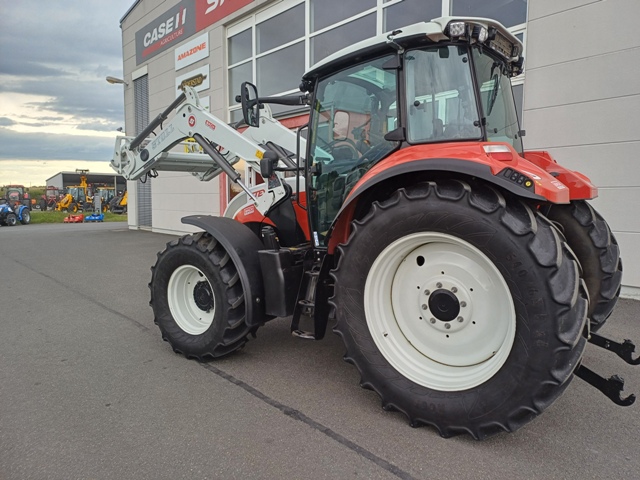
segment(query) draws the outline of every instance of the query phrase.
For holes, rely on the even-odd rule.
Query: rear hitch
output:
[[[623,399],[621,393],[624,388],[624,379],[618,375],[614,375],[606,379],[583,365],[580,365],[575,372],[577,376],[599,390],[617,405],[623,406],[627,406],[631,405],[635,402],[636,396],[632,394]],[[631,340],[626,339],[621,343],[591,332],[588,341],[597,346],[603,348],[616,354],[626,362],[631,365],[640,365],[640,357],[633,359],[633,354],[635,350],[635,345]]]
[[[624,388],[624,379],[617,375],[613,375],[607,380],[583,365],[580,365],[574,372],[577,376],[591,385],[600,391],[612,401],[616,404],[622,406],[630,406],[635,402],[636,396],[632,394],[625,398],[621,398],[621,393]]]
[[[590,343],[615,353],[627,363],[631,365],[640,365],[640,356],[634,359],[633,360],[632,355],[635,350],[635,345],[630,339],[626,339],[621,343],[615,341],[594,333],[591,333],[589,340]]]

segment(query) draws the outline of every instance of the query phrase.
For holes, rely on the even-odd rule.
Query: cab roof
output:
[[[349,46],[325,58],[316,64],[304,74],[303,81],[312,79],[348,67],[365,59],[396,51],[389,38],[391,37],[394,43],[404,48],[418,47],[425,44],[449,40],[449,38],[445,33],[446,27],[452,22],[464,22],[483,25],[487,29],[493,27],[514,44],[519,46],[519,55],[523,50],[522,43],[500,23],[491,19],[476,17],[456,17],[448,16],[434,19],[429,22],[420,22],[389,32],[366,39]],[[517,60],[517,56],[508,60],[513,61]]]

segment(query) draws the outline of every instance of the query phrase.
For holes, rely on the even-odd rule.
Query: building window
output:
[[[370,14],[354,20],[346,24],[339,26],[315,36],[311,37],[311,64],[314,64],[332,54],[347,46],[376,35],[376,14]]]
[[[408,25],[422,21],[429,21],[443,15],[443,9],[442,0],[405,0],[389,5],[384,11],[383,31],[391,31],[402,27]]]
[[[229,120],[235,122],[242,120],[240,105],[234,101],[242,82],[249,81],[257,85],[261,96],[295,93],[302,74],[313,65],[342,48],[378,34],[396,29],[406,25],[439,17],[452,15],[494,18],[502,23],[522,39],[526,29],[527,0],[360,0],[356,1],[336,0],[283,0],[254,13],[227,28],[227,44]],[[292,107],[271,106],[274,114],[284,114],[300,110]],[[520,76],[513,85],[521,84],[523,80]]]
[[[376,8],[377,0],[360,0],[356,1],[334,0],[310,0],[310,32],[317,32],[331,26],[350,18],[360,13]]]
[[[491,18],[498,21],[508,28],[520,25],[526,23],[527,9],[527,0],[451,0],[452,6],[451,11],[452,15],[459,16],[470,16]]]

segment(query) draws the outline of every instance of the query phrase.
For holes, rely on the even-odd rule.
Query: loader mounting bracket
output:
[[[623,399],[621,393],[624,388],[624,379],[617,375],[614,375],[607,379],[601,376],[583,365],[580,365],[574,372],[576,376],[577,376],[600,391],[612,401],[619,406],[630,406],[635,402],[636,396],[632,394]]]
[[[632,356],[635,350],[635,345],[630,339],[626,339],[621,343],[615,341],[594,333],[591,333],[589,340],[590,343],[615,353],[626,362],[631,365],[640,365],[640,356],[634,359]]]

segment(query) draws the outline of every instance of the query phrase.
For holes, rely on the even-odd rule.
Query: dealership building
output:
[[[296,93],[303,73],[316,63],[340,49],[370,37],[433,18],[452,15],[486,17],[500,21],[525,44],[525,73],[511,79],[527,150],[547,150],[563,165],[586,174],[599,188],[599,197],[590,203],[606,218],[620,245],[624,262],[623,295],[640,298],[640,233],[640,217],[636,210],[640,201],[640,170],[638,163],[640,132],[635,118],[640,109],[640,41],[635,23],[640,16],[640,3],[636,0],[593,1],[589,0],[373,0],[136,0],[121,20],[123,46],[125,127],[128,136],[139,132],[179,96],[181,83],[187,79],[195,85],[202,103],[216,116],[229,123],[240,121],[242,113],[235,99],[244,80],[257,84],[260,96]],[[129,183],[129,227],[177,235],[194,230],[180,222],[183,216],[195,214],[221,215],[235,193],[224,175],[203,183],[189,173],[161,172],[158,177]],[[276,117],[290,129],[306,123],[306,111],[297,107],[272,108]],[[262,178],[241,162],[236,165],[248,185],[255,185]]]

